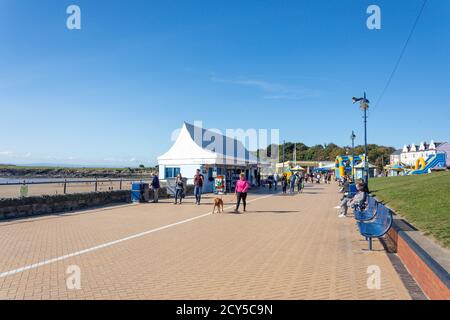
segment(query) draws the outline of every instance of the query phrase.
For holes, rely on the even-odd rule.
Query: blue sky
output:
[[[362,143],[363,133],[361,113],[350,97],[361,95],[365,89],[372,103],[369,120],[369,142],[397,146],[423,140],[450,141],[449,119],[450,29],[450,0],[429,0],[391,84],[378,105],[377,101],[393,68],[421,6],[423,0],[373,1],[278,1],[222,0],[170,1],[42,0],[38,1],[0,0],[0,163],[66,163],[117,166],[150,165],[171,146],[170,134],[185,121],[201,120],[206,128],[280,128],[281,139],[312,144],[334,142],[341,145],[348,144],[351,131],[355,130],[358,143]],[[381,7],[381,31],[366,28],[367,8],[372,3]],[[81,30],[68,30],[66,9],[71,3],[81,7]]]

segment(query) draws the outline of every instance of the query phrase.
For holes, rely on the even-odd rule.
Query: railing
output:
[[[87,180],[83,179],[77,180],[70,180],[66,179],[62,180],[35,181],[31,180],[16,181],[10,182],[0,182],[0,198],[13,198],[33,196],[52,195],[75,193],[99,192],[119,190],[131,190],[131,186],[133,182],[149,182],[148,179],[143,179],[137,178],[135,179],[95,179]],[[164,180],[160,182],[164,185]]]

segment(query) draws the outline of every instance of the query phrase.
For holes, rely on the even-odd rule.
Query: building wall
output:
[[[179,168],[182,176],[188,179],[188,183],[190,182],[189,180],[192,180],[195,174],[197,169],[201,168],[201,165],[196,164],[192,165],[188,165],[182,164],[184,165],[159,165],[159,178],[161,179],[165,179],[169,178],[165,176],[166,170],[166,168]]]
[[[391,155],[390,158],[390,164],[393,165],[400,162],[401,161],[400,156],[401,155]]]
[[[426,160],[428,157],[428,156],[432,155],[436,153],[436,150],[428,150],[426,151],[420,151],[403,153],[401,154],[400,159],[401,162],[410,165],[415,165],[416,160],[422,157],[423,158]]]
[[[446,163],[447,167],[450,167],[450,143],[445,143],[436,148],[438,149],[437,150],[441,152],[445,152],[447,156],[446,157]]]
[[[158,168],[159,168],[159,173],[158,175],[159,179],[163,179],[167,178],[165,176],[165,165],[161,165],[161,163]]]

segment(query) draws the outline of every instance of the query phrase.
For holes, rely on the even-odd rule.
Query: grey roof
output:
[[[437,148],[442,145],[446,143],[447,142],[434,142],[435,147]],[[425,151],[431,150],[429,148],[430,144],[431,143],[424,142]],[[414,144],[408,144],[410,145],[406,145],[408,152],[412,151],[411,150],[411,146]],[[417,151],[419,151],[420,145],[419,143],[419,145],[415,145]],[[392,154],[396,154],[397,150]],[[401,148],[401,152],[402,154],[402,150]]]
[[[193,141],[202,148],[224,155],[239,158],[243,158],[246,160],[256,160],[256,157],[248,151],[240,141],[218,133],[211,130],[209,130],[195,126],[186,122],[184,122],[187,129]],[[222,150],[216,150],[215,145],[216,145],[222,148]],[[205,137],[205,133],[207,138],[203,139]],[[218,143],[215,141],[219,139]]]

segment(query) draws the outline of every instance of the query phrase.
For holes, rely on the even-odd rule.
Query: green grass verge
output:
[[[431,174],[371,179],[369,183],[370,191],[376,196],[378,200],[382,201],[406,219],[425,234],[430,235],[444,246],[450,249],[450,172],[436,172]]]

